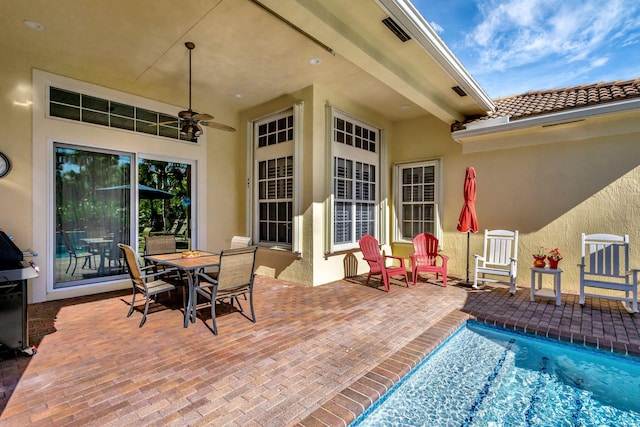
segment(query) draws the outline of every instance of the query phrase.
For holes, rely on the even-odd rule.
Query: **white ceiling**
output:
[[[147,97],[181,107],[188,105],[188,52],[184,45],[187,40],[196,43],[193,53],[193,110],[216,115],[216,121],[232,122],[239,111],[314,84],[319,84],[358,100],[393,121],[425,115],[431,103],[446,105],[454,112],[478,112],[478,106],[470,100],[458,97],[449,88],[457,84],[412,40],[403,44],[380,23],[386,14],[374,0],[326,0],[322,2],[301,0],[263,0],[264,4],[335,50],[335,56],[249,0],[54,0],[5,0],[0,3],[0,52],[6,62],[16,55],[28,56],[30,66],[50,72]],[[33,20],[43,25],[41,32],[25,25],[23,20]],[[322,62],[316,66],[309,63],[311,58],[319,58]]]

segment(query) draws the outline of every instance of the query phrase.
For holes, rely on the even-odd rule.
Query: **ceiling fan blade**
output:
[[[210,122],[200,122],[200,124],[206,126],[220,130],[231,132],[235,132],[237,130],[236,129],[230,126],[221,123],[208,121]]]
[[[203,121],[212,120],[214,117],[208,114],[204,113],[195,113],[192,115],[192,119],[200,121]]]

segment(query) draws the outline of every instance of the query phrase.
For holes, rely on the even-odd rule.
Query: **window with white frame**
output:
[[[379,129],[334,110],[333,114],[332,145],[333,158],[332,162],[333,198],[332,247],[334,251],[355,248],[362,235],[369,234],[377,237],[378,221],[377,211],[379,199],[379,157],[378,153],[380,134]]]
[[[291,247],[293,240],[293,225],[294,215],[293,211],[294,191],[294,117],[292,109],[270,116],[254,123],[254,161],[256,190],[254,203],[257,209],[256,222],[254,226],[254,239],[258,244],[268,246]]]
[[[396,201],[399,229],[397,233],[397,240],[411,241],[417,234],[425,232],[432,234],[441,239],[441,234],[439,216],[439,160],[434,160],[416,163],[396,165],[395,173],[397,186]]]

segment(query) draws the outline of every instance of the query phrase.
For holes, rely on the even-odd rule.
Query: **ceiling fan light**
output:
[[[193,134],[196,138],[197,137],[201,136],[203,132],[201,127],[197,124],[194,124],[193,127]]]
[[[188,135],[188,134],[190,130],[190,126],[189,124],[185,124],[181,129],[180,134],[184,136]]]

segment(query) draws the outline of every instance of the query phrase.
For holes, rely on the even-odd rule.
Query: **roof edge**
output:
[[[583,120],[592,117],[640,109],[640,98],[636,98],[629,100],[609,103],[562,111],[513,121],[509,120],[505,123],[501,122],[491,125],[472,129],[460,130],[452,132],[451,135],[456,142],[461,143],[461,139],[478,136],[487,135],[534,127],[538,126],[543,127],[558,125]]]
[[[401,22],[405,28],[422,48],[433,57],[436,61],[458,84],[470,97],[476,101],[483,110],[493,112],[496,108],[494,102],[450,50],[415,7],[408,0],[375,0],[390,16]]]

